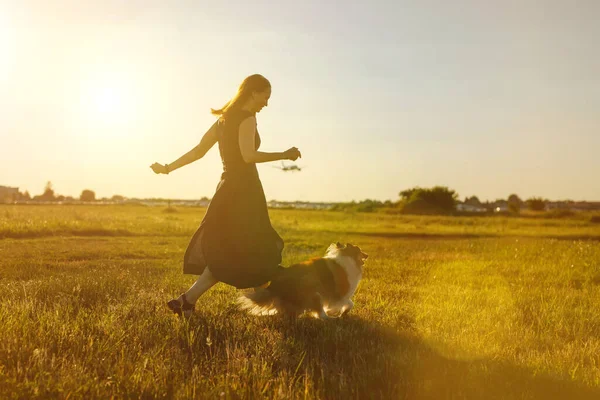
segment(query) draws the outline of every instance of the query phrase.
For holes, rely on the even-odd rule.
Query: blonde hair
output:
[[[222,117],[220,118],[224,120],[230,111],[240,109],[243,105],[254,92],[262,92],[271,87],[270,83],[263,75],[258,74],[247,76],[240,85],[234,97],[230,100],[220,109],[211,109],[211,114]]]

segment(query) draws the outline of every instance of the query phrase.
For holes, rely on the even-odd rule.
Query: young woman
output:
[[[200,275],[196,282],[184,294],[166,303],[175,314],[189,316],[193,311],[198,298],[219,281],[240,288],[257,287],[266,283],[278,272],[282,258],[283,240],[273,228],[270,221],[263,189],[255,163],[283,160],[295,160],[302,155],[297,148],[293,147],[283,152],[270,153],[258,151],[261,141],[257,128],[256,116],[268,103],[271,93],[271,84],[263,75],[250,75],[241,83],[235,96],[220,109],[211,109],[212,114],[219,117],[203,137],[199,145],[172,163],[163,165],[155,163],[150,167],[156,174],[167,174],[201,158],[218,142],[223,168],[223,173],[202,222],[190,241],[184,257],[183,273]]]

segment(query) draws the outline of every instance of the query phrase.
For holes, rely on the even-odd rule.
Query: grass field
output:
[[[253,317],[238,311],[234,301],[240,292],[220,283],[199,299],[196,315],[186,322],[169,313],[164,303],[189,287],[195,277],[181,274],[182,253],[205,212],[201,208],[182,208],[170,213],[159,207],[127,206],[0,206],[0,399],[24,398],[135,398],[426,399],[600,399],[600,226],[585,219],[554,219],[494,217],[420,217],[316,211],[270,210],[273,224],[286,242],[284,265],[322,254],[329,243],[337,241],[356,243],[370,256],[349,317],[331,321],[302,318],[291,325],[275,317]]]

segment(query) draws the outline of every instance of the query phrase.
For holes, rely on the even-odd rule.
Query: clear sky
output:
[[[154,162],[171,162],[195,146],[214,119],[208,110],[225,104],[245,76],[258,72],[270,79],[274,90],[268,106],[257,116],[263,151],[282,151],[296,145],[304,156],[296,162],[305,169],[298,173],[285,173],[266,163],[258,166],[268,200],[350,201],[366,199],[397,200],[399,191],[415,186],[447,185],[462,197],[474,195],[491,200],[516,193],[524,199],[535,195],[551,199],[600,200],[600,1],[471,0],[274,1],[270,0],[190,1],[14,1],[0,0],[0,185],[16,186],[33,194],[41,194],[46,182],[51,180],[57,193],[78,197],[83,189],[93,189],[99,197],[115,195],[191,199],[212,196],[222,171],[217,146],[202,159],[167,176],[154,174],[149,167]]]

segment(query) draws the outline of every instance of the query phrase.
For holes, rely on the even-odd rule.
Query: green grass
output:
[[[404,237],[426,236],[473,237],[525,236],[600,240],[600,225],[581,218],[560,219],[498,217],[452,217],[393,215],[378,213],[353,213],[300,210],[270,210],[274,226],[281,232],[309,234],[316,232],[335,236],[341,232],[375,236]],[[176,236],[187,237],[196,229],[204,214],[205,208],[188,207],[174,208],[135,206],[92,206],[86,205],[64,206],[50,206],[40,205],[20,206],[0,205],[0,238],[28,238],[54,236]]]
[[[168,313],[164,303],[190,286],[195,277],[181,274],[183,251],[206,210],[186,207],[166,214],[163,208],[128,206],[0,206],[0,398],[119,398],[444,399],[600,399],[600,226],[581,219],[562,219],[487,217],[426,217],[310,211],[270,210],[274,225],[286,241],[284,264],[322,255],[329,242],[354,242],[369,254],[363,280],[354,298],[355,308],[347,318],[325,322],[308,318],[289,324],[276,317],[254,317],[238,311],[234,303],[239,291],[220,283],[199,299],[196,315],[187,323]]]

